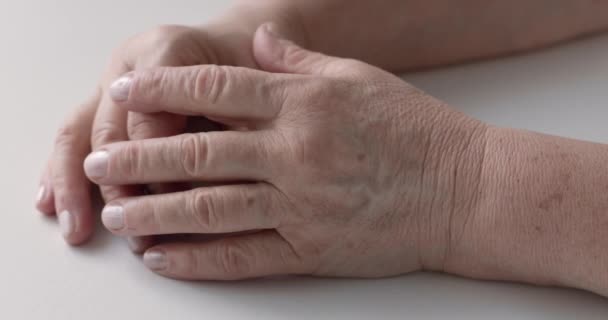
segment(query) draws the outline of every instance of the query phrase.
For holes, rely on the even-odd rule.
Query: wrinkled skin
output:
[[[258,63],[266,72],[242,68],[209,66],[158,68],[132,73],[118,80],[111,89],[112,96],[120,106],[131,111],[147,113],[163,112],[206,117],[225,124],[229,131],[189,134],[165,138],[111,144],[88,156],[84,166],[90,179],[101,185],[160,183],[183,181],[234,181],[234,184],[205,187],[179,193],[119,199],[107,204],[102,217],[107,228],[122,236],[192,233],[204,234],[264,230],[202,243],[167,243],[150,248],[143,258],[150,268],[166,276],[190,279],[237,279],[287,273],[340,276],[376,277],[405,273],[423,268],[442,269],[449,247],[449,216],[464,216],[474,209],[474,196],[478,170],[455,171],[453,165],[472,159],[480,165],[485,125],[453,110],[388,73],[358,61],[333,58],[299,48],[291,42],[281,39],[266,25],[258,30],[254,43],[254,52]]]
[[[183,133],[187,125],[187,119],[183,116],[161,112],[152,114],[133,113],[117,107],[108,94],[109,86],[112,81],[124,73],[161,66],[183,66],[205,64],[239,65],[246,67],[256,67],[250,48],[252,33],[245,29],[233,31],[219,23],[205,28],[199,28],[179,26],[162,26],[136,36],[128,40],[115,51],[95,93],[90,99],[77,108],[58,132],[55,147],[41,181],[41,190],[38,196],[37,206],[40,211],[50,215],[57,214],[65,240],[72,244],[81,244],[92,235],[95,217],[92,206],[90,187],[90,183],[86,178],[82,169],[82,164],[87,154],[105,144],[120,141],[162,137]],[[106,202],[122,197],[140,195],[147,191],[162,193],[183,190],[184,186],[177,184],[164,184],[162,185],[101,187],[102,196]],[[134,251],[141,251],[152,243],[152,238],[129,238],[129,244]],[[192,118],[190,122],[196,130],[218,129],[216,125],[203,118]]]

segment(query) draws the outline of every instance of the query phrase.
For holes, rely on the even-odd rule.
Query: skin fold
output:
[[[608,189],[605,165],[607,146],[488,125],[460,113],[388,73],[460,62],[537,48],[606,29],[608,3],[597,1],[442,1],[388,1],[382,2],[333,0],[297,1],[268,0],[238,3],[223,16],[203,27],[165,26],[130,39],[116,53],[94,96],[74,113],[59,132],[56,147],[43,176],[37,206],[44,214],[58,213],[64,237],[71,244],[80,244],[91,236],[94,217],[90,203],[90,179],[100,186],[107,204],[102,217],[107,228],[118,235],[133,237],[134,251],[145,251],[144,263],[158,274],[183,279],[239,279],[278,274],[308,274],[326,276],[382,277],[420,270],[436,270],[468,277],[574,287],[608,295],[608,281],[603,274],[608,258],[603,234],[608,199],[599,191]],[[155,243],[151,236],[180,233],[219,234],[238,233],[205,243],[179,242]],[[223,124],[226,131],[183,134],[187,117]],[[184,191],[175,182],[213,183],[209,185]],[[157,194],[143,196],[143,186]]]

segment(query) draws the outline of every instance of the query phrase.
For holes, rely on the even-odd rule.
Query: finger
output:
[[[178,135],[185,132],[187,124],[187,118],[180,115],[165,113],[155,113],[149,114],[130,112],[128,114],[128,133],[130,141],[173,136]],[[183,185],[168,183],[156,184],[146,186],[153,194],[168,193],[184,190]]]
[[[99,184],[105,185],[128,184],[137,184],[199,180],[211,181],[224,180],[249,180],[262,181],[269,176],[271,169],[265,144],[267,139],[265,134],[260,131],[252,132],[242,132],[226,131],[192,134],[186,134],[174,137],[117,143],[105,146],[101,151],[90,154],[85,161],[85,170],[89,178]]]
[[[127,237],[127,242],[130,249],[133,253],[140,254],[144,253],[147,249],[155,245],[156,244],[156,240],[154,237],[150,236],[145,236],[143,237]]]
[[[271,120],[278,114],[284,98],[282,88],[287,77],[274,75],[255,70],[245,68],[209,65],[202,66],[157,68],[128,73],[113,83],[110,89],[110,93],[115,102],[131,111],[148,113],[164,111],[177,114],[206,116],[213,119],[238,120]]]
[[[42,213],[46,215],[55,215],[55,207],[53,186],[52,186],[50,170],[51,170],[51,161],[49,161],[42,176],[40,184],[39,189],[36,196],[36,206],[38,210]]]
[[[171,234],[186,233],[224,233],[260,229],[276,228],[279,223],[279,215],[276,211],[278,199],[275,195],[275,189],[264,183],[232,185],[195,189],[186,192],[122,199],[107,205],[102,212],[102,221],[109,230],[119,235],[128,236]]]
[[[186,127],[187,121],[186,117],[179,115],[167,113],[153,113],[149,114],[129,112],[128,117],[127,131],[130,140],[139,140],[171,136],[183,133]],[[127,237],[127,241],[131,250],[136,253],[142,253],[156,242],[153,237]],[[169,183],[164,184],[158,184],[145,186],[154,193],[167,193],[180,191],[181,186]]]
[[[130,140],[139,140],[164,137],[177,135],[182,133],[186,130],[187,118],[180,115],[161,112],[162,113],[149,113],[147,114],[135,112],[129,112],[127,125],[128,129],[128,136]]]
[[[115,105],[108,95],[103,95],[100,104],[93,126],[91,139],[91,143],[93,150],[97,150],[104,145],[116,142],[128,140],[127,127],[127,112],[121,108]],[[141,194],[141,188],[137,186],[108,186],[104,185],[99,187],[103,198],[106,203],[118,198],[122,198],[136,196]]]
[[[96,93],[91,99],[81,106],[58,133],[55,144],[50,172],[51,188],[54,199],[55,207],[62,233],[67,242],[74,245],[82,243],[92,235],[94,222],[90,190],[91,186],[82,168],[82,164],[86,156],[90,151],[90,139],[91,127],[99,98],[99,93]]]
[[[355,73],[360,63],[354,60],[337,58],[304,49],[293,42],[284,38],[280,35],[279,30],[274,23],[266,23],[259,27],[256,32],[254,37],[253,50],[255,58],[257,62],[263,70],[271,72],[283,73],[321,75],[332,75],[338,73],[342,74]]]
[[[127,121],[128,113],[124,110],[116,105],[106,95],[102,100],[94,125],[91,143],[94,151],[106,144],[115,142],[128,140]],[[100,185],[100,189],[103,200],[107,203],[119,198],[126,198],[141,195],[141,187],[131,185],[117,186]],[[154,244],[154,240],[150,238],[143,239],[130,238],[126,239],[130,249],[135,253],[141,253]]]
[[[310,272],[311,268],[307,267],[290,245],[275,231],[268,230],[257,233],[230,237],[219,240],[203,243],[175,243],[159,245],[148,249],[144,255],[144,264],[153,271],[163,276],[180,279],[197,280],[234,280],[288,274],[302,274]]]

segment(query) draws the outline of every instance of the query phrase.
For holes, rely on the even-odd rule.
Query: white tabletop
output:
[[[571,290],[532,287],[523,285],[473,281],[433,274],[419,274],[380,280],[352,280],[297,278],[226,283],[212,282],[180,282],[159,277],[146,270],[137,257],[130,253],[124,242],[100,230],[92,243],[80,248],[70,248],[60,239],[55,221],[41,217],[32,207],[39,174],[51,149],[54,134],[66,114],[90,93],[112,49],[126,37],[160,23],[199,24],[220,12],[227,5],[221,0],[137,1],[24,0],[0,2],[0,93],[1,103],[0,142],[2,158],[0,169],[0,191],[2,195],[0,238],[0,319],[232,319],[255,318],[278,319],[405,319],[607,319],[608,301],[592,294]],[[495,124],[518,127],[584,139],[608,142],[608,40],[608,36],[589,39],[529,55],[405,76],[410,81],[472,115]]]

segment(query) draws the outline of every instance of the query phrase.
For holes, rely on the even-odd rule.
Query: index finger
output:
[[[290,77],[283,75],[268,73],[246,68],[209,65],[185,67],[166,67],[128,73],[114,82],[110,89],[110,94],[116,103],[132,111],[148,113],[165,111],[178,114],[204,116],[216,119],[239,120],[269,120],[274,118],[279,112],[285,97],[285,82],[289,81]]]

